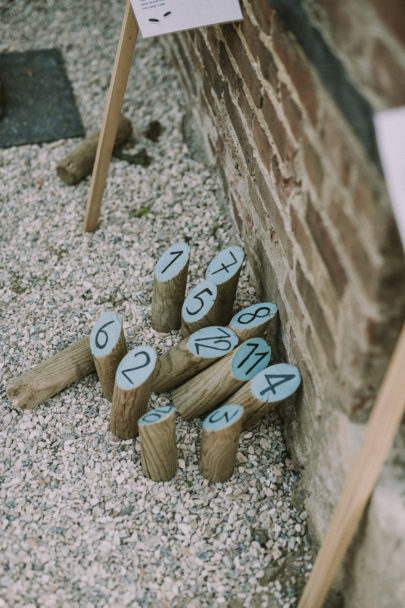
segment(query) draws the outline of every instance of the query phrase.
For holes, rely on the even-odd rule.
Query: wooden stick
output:
[[[144,475],[157,482],[171,479],[176,474],[178,463],[175,424],[175,410],[173,406],[162,406],[154,409],[146,413],[139,419],[138,424],[139,433],[141,448],[141,455],[142,467]]]
[[[107,101],[97,151],[86,208],[85,217],[83,227],[84,231],[94,231],[97,227],[101,204],[116,133],[120,114],[124,98],[135,45],[138,32],[138,27],[130,0],[127,0],[122,25]]]
[[[360,521],[405,412],[405,381],[404,377],[405,361],[405,325],[404,323],[397,345],[380,389],[359,450],[349,474],[328,530],[297,608],[320,608],[322,604]]]
[[[152,303],[151,324],[154,329],[159,332],[168,332],[180,328],[181,324],[181,309],[184,301],[187,279],[190,251],[189,247],[186,243],[180,242],[171,246],[161,257],[157,263],[154,274],[154,279]]]
[[[14,406],[24,409],[31,409],[50,398],[74,382],[94,371],[95,367],[89,344],[89,337],[86,336],[52,356],[30,370],[25,372],[11,381],[7,387],[6,392]]]
[[[116,371],[119,364],[128,351],[123,328],[121,320],[116,313],[109,311],[102,314],[95,325],[91,333],[90,340],[90,348],[93,356],[96,369],[102,388],[105,399],[112,400]]]
[[[260,372],[249,382],[245,384],[234,394],[230,397],[226,403],[235,403],[241,405],[244,409],[242,420],[242,429],[244,430],[253,424],[273,409],[276,405],[290,396],[296,391],[301,382],[301,377],[299,371],[296,367],[284,363],[280,363],[268,367]]]
[[[241,429],[241,424],[243,412],[243,408],[239,405],[229,404],[214,410],[204,421],[202,430],[201,445],[200,468],[201,474],[211,482],[223,482],[229,479],[233,473]]]
[[[118,437],[125,439],[136,437],[138,433],[138,419],[146,413],[150,391],[151,377],[156,363],[157,357],[155,350],[151,346],[143,345],[131,350],[121,361],[117,369],[114,388],[110,418],[110,430]]]
[[[58,163],[56,170],[59,177],[62,181],[68,185],[74,185],[90,174],[93,169],[100,134],[99,130],[88,137],[78,145],[64,158]],[[132,131],[132,126],[129,119],[121,115],[119,121],[114,146],[121,146],[130,138]]]
[[[230,320],[232,316],[232,310],[241,269],[244,258],[244,252],[239,246],[231,246],[218,253],[209,264],[206,272],[205,279],[214,283],[217,287],[217,318],[212,322],[222,325],[226,325]]]
[[[187,296],[182,307],[182,318],[181,322],[182,334],[185,337],[195,332],[201,328],[213,325],[222,325],[215,320],[220,316],[218,308],[217,289],[216,285],[210,281],[205,280],[196,285]]]
[[[173,403],[177,410],[188,420],[202,415],[214,408],[232,394],[240,387],[268,365],[271,355],[271,349],[262,338],[255,338],[242,344],[238,348],[180,386],[172,392]]]
[[[267,330],[270,322],[275,316],[277,312],[277,307],[275,304],[268,302],[264,302],[251,305],[234,315],[229,324],[229,326],[238,336],[241,342],[254,337],[262,337]]]
[[[204,328],[196,332],[163,354],[158,360],[152,380],[151,391],[159,393],[168,391],[181,384],[186,380],[233,350],[238,343],[238,339],[232,330],[225,327],[213,326]]]

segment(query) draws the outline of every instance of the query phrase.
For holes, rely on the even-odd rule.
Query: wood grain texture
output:
[[[159,281],[154,273],[153,294],[152,301],[151,324],[154,329],[159,332],[167,332],[181,328],[181,311],[184,300],[187,281],[188,267],[189,263],[188,260],[186,264],[176,276],[169,280],[165,281]]]
[[[104,397],[110,401],[112,401],[115,379],[116,370],[122,358],[126,355],[128,351],[125,337],[123,327],[121,327],[121,331],[118,340],[109,354],[103,357],[97,357],[93,355],[95,366],[103,391]]]
[[[141,455],[142,469],[145,476],[157,482],[170,480],[176,473],[178,465],[175,420],[175,411],[173,407],[171,414],[150,424],[138,424],[141,449]],[[148,414],[153,413],[153,410]]]
[[[217,316],[213,323],[220,325],[227,325],[231,319],[237,289],[241,268],[228,280],[222,283],[217,284],[217,306],[215,311]]]
[[[8,396],[14,405],[23,409],[31,409],[50,398],[71,384],[94,371],[95,367],[89,344],[89,337],[86,336],[52,356],[30,370],[25,372],[8,384],[6,391]]]
[[[405,412],[405,323],[376,400],[360,447],[346,481],[334,514],[297,608],[321,608],[325,598],[350,543],[357,529],[376,482]]]
[[[138,436],[138,419],[145,414],[147,409],[150,392],[151,381],[149,377],[146,381],[137,387],[131,390],[125,390],[121,388],[115,383],[114,387],[110,417],[110,429],[113,434],[122,439],[129,439]]]
[[[241,416],[233,422],[221,429],[215,430],[208,430],[203,426],[201,438],[201,447],[199,468],[202,475],[211,482],[225,482],[231,477],[234,470],[236,455],[239,443],[239,439],[241,430]]]
[[[130,0],[127,0],[125,8],[121,31],[112,74],[102,126],[100,134],[88,198],[83,226],[84,231],[94,231],[97,227],[99,215],[116,133],[132,60],[133,53],[138,32],[138,25],[134,15]]]
[[[279,403],[285,399],[269,403],[258,399],[251,393],[251,386],[254,379],[245,384],[226,401],[226,404],[236,404],[241,405],[244,409],[244,413],[242,417],[242,429],[245,430],[266,415]]]
[[[93,169],[100,134],[99,130],[88,137],[71,151],[68,155],[59,162],[56,169],[57,174],[62,181],[68,185],[73,185],[78,183],[85,177],[90,174]],[[121,146],[128,140],[132,133],[132,126],[129,119],[121,115],[119,119],[114,145]]]

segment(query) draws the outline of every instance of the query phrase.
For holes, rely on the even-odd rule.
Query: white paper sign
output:
[[[377,140],[381,161],[385,176],[387,185],[402,241],[405,250],[405,106],[400,108],[383,111],[376,114],[374,118]]]
[[[145,38],[177,31],[196,28],[215,24],[242,20],[242,17],[239,0],[130,0],[143,37]]]

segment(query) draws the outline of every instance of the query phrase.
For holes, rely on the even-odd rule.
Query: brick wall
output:
[[[177,34],[163,40],[177,66],[193,110],[193,120],[200,124],[211,163],[216,167],[236,223],[243,238],[259,295],[275,302],[280,312],[281,350],[289,361],[299,366],[303,377],[303,390],[298,405],[286,411],[286,430],[294,457],[302,464],[314,534],[319,540],[324,533],[358,439],[386,367],[405,312],[405,272],[404,257],[378,161],[372,123],[373,111],[405,102],[405,8],[401,0],[241,0],[244,22]],[[354,598],[359,589],[354,584],[347,594]],[[386,605],[374,599],[367,607]]]

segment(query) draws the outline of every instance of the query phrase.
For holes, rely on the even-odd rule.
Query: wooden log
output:
[[[202,415],[211,410],[221,403],[268,365],[271,357],[271,349],[262,338],[254,338],[242,344],[238,348],[180,386],[172,392],[173,403],[177,410],[188,420]]]
[[[62,181],[69,185],[73,185],[77,183],[92,172],[96,155],[100,132],[98,131],[88,137],[71,151],[67,156],[58,163],[57,168],[57,174]],[[132,126],[129,119],[121,115],[119,120],[114,146],[122,146],[130,137],[132,133]]]
[[[145,476],[157,482],[171,479],[176,473],[178,464],[175,422],[175,410],[173,406],[162,406],[154,409],[148,412],[141,417],[138,422],[139,435],[140,439],[142,468]]]
[[[275,304],[268,302],[264,302],[251,305],[235,314],[230,321],[229,326],[238,336],[241,342],[250,338],[257,337],[262,337],[266,332],[271,321],[275,316],[278,310]]]
[[[213,322],[220,325],[224,325],[228,324],[232,316],[232,311],[241,269],[244,258],[244,251],[238,246],[231,246],[221,251],[213,258],[208,266],[205,276],[206,280],[213,282],[217,287],[217,306],[216,310],[217,316]]]
[[[243,407],[233,404],[227,404],[215,410],[206,417],[203,423],[201,442],[200,467],[200,471],[203,476],[211,482],[223,482],[228,480],[231,476],[234,470],[236,455],[238,447],[243,413]]]
[[[244,430],[255,423],[273,409],[277,404],[291,396],[297,389],[301,382],[301,378],[298,368],[285,363],[280,363],[268,367],[260,372],[250,381],[243,386],[234,394],[228,399],[226,403],[236,403],[242,406],[244,409],[242,420],[242,429]]]
[[[218,311],[217,288],[215,284],[210,281],[205,280],[196,285],[187,296],[182,307],[182,314],[181,325],[183,337],[186,337],[203,327],[214,325],[221,325],[216,320],[219,315]]]
[[[154,370],[157,358],[156,351],[147,344],[133,349],[122,359],[117,369],[114,388],[110,418],[110,430],[118,437],[125,439],[136,437],[138,433],[138,419],[146,413],[150,393],[151,377]]]
[[[89,337],[86,336],[45,360],[30,370],[23,373],[18,377],[12,380],[7,387],[6,392],[14,406],[24,409],[31,409],[55,395],[71,384],[94,371],[95,367],[89,344]]]
[[[126,355],[128,351],[123,328],[122,323],[118,315],[115,312],[109,311],[102,314],[95,325],[90,336],[90,347],[94,360],[95,366],[102,388],[105,398],[111,401],[114,387],[116,370],[122,358]]]
[[[157,262],[154,273],[154,278],[152,304],[151,324],[154,329],[159,332],[168,332],[172,330],[179,329],[181,325],[181,311],[184,300],[186,287],[190,252],[190,248],[185,242],[178,242],[170,247],[161,257]]]
[[[210,365],[233,350],[238,345],[238,339],[234,332],[228,328],[217,326],[210,326],[199,330],[169,350],[159,357],[152,380],[151,391],[159,393],[168,391],[183,383],[189,378]]]

